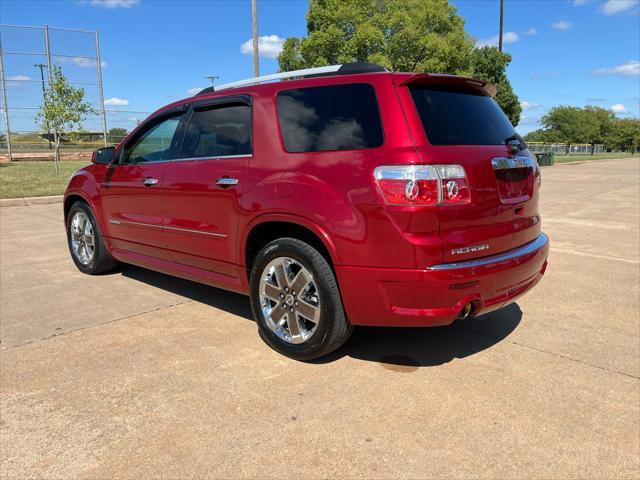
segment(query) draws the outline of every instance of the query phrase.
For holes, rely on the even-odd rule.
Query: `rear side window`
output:
[[[411,87],[411,94],[430,143],[434,145],[496,145],[503,144],[516,134],[515,129],[493,98],[466,91],[454,90],[429,86],[431,87]]]
[[[383,144],[383,132],[375,93],[372,86],[367,84],[350,84],[286,90],[277,94],[278,117],[285,147],[288,152],[304,152],[374,148]]]
[[[251,154],[251,110],[249,106],[236,104],[195,110],[187,128],[180,158],[192,158],[215,157]]]

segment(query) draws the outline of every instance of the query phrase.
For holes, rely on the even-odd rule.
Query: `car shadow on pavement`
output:
[[[121,265],[118,271],[125,277],[138,281],[213,307],[243,318],[252,321],[253,317],[247,296],[198,283],[132,265]]]
[[[514,303],[495,312],[475,318],[457,321],[449,326],[425,328],[357,327],[346,344],[335,352],[312,362],[318,364],[329,363],[346,356],[367,361],[378,362],[386,369],[407,373],[420,367],[443,365],[456,358],[464,358],[491,347],[506,338],[520,323],[523,314],[518,305]],[[254,322],[247,296],[167,275],[131,265],[123,265],[119,272],[124,276],[213,307]]]
[[[405,328],[361,327],[355,329],[350,339],[342,348],[330,355],[315,361],[319,363],[330,362],[344,356],[380,363],[385,369],[403,372],[409,372],[421,367],[443,365],[456,358],[464,358],[491,347],[506,338],[520,323],[523,314],[518,305],[514,303],[497,311],[471,319],[459,320],[448,326],[420,328]]]

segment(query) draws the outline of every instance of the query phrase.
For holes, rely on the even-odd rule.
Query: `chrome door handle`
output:
[[[225,186],[231,186],[239,184],[239,180],[234,178],[223,177],[216,180],[216,184],[218,185]]]
[[[146,178],[143,182],[144,185],[147,186],[152,186],[157,184],[158,182],[158,180],[154,178]]]

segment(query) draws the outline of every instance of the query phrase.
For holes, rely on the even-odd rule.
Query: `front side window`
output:
[[[186,132],[181,154],[181,158],[219,157],[251,154],[251,109],[247,104],[214,106],[206,109],[199,109],[194,111],[189,125]]]
[[[304,152],[374,148],[383,144],[383,132],[376,98],[373,86],[366,84],[347,84],[281,91],[277,96],[278,117],[285,147],[288,152]]]
[[[171,144],[175,141],[175,134],[181,118],[182,114],[167,118],[154,125],[140,135],[129,145],[127,145],[123,158],[123,163],[139,163],[161,161],[166,161],[171,159],[172,153],[175,149],[175,144]]]

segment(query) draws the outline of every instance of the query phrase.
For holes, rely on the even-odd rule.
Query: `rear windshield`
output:
[[[470,92],[431,86],[426,87],[418,86],[411,88],[411,93],[429,141],[434,145],[495,145],[504,144],[516,134],[515,129],[493,98]]]
[[[306,152],[336,150],[348,150],[378,147],[383,143],[382,126],[375,93],[371,85],[365,84],[340,85],[305,88],[282,91],[277,96],[278,117],[285,147],[288,152]]]

